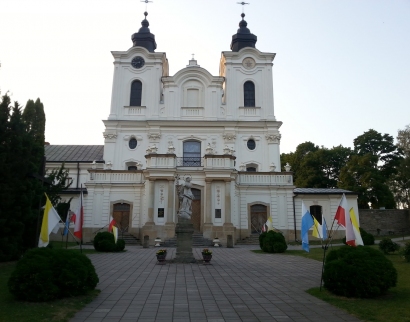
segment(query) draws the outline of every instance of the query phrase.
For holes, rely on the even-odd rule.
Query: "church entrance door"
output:
[[[263,225],[266,223],[267,219],[267,207],[263,205],[257,204],[251,206],[251,232],[254,233],[260,233],[262,230]]]
[[[130,205],[125,203],[118,203],[113,205],[113,217],[116,223],[116,227],[122,232],[128,232],[130,217]]]
[[[200,231],[201,221],[201,190],[192,188],[191,190],[194,196],[194,199],[191,204],[192,211],[191,220],[194,230],[198,232]]]

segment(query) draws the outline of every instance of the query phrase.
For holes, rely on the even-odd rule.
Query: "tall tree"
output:
[[[377,208],[381,207],[392,208],[396,208],[394,197],[387,183],[390,178],[397,173],[397,168],[403,155],[393,141],[393,137],[387,134],[383,135],[372,129],[370,130],[359,136],[354,141],[354,153],[345,166],[341,171],[339,187],[346,189],[355,191],[359,193],[358,202],[360,208]]]
[[[44,123],[41,119],[45,120],[43,108],[40,101],[32,107],[28,104],[33,111],[32,117],[38,121],[32,121],[28,114],[24,116],[17,101],[12,107],[9,96],[5,94],[0,103],[0,200],[0,261],[17,259],[25,249],[36,246],[36,226],[43,189],[39,177],[39,165],[44,155],[44,142],[41,138],[41,128],[43,128],[43,138],[44,136]]]
[[[398,147],[401,148],[406,158],[410,158],[410,124],[408,124],[404,129],[400,130],[398,130],[398,134],[396,138]]]

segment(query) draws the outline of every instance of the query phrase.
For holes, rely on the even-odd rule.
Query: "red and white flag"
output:
[[[112,232],[113,228],[116,224],[116,222],[114,218],[112,216],[111,219],[108,229],[108,232]]]
[[[83,209],[83,195],[82,191],[81,191],[78,209],[77,210],[74,214],[74,236],[80,239],[82,239],[82,234],[83,218],[84,214]]]
[[[350,217],[350,213],[349,215],[347,200],[344,194],[343,195],[341,201],[336,212],[335,219],[339,225],[345,227],[346,235],[346,244],[352,246],[356,246],[355,238],[356,239],[354,232],[352,223]]]

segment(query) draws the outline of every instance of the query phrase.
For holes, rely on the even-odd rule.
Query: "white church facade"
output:
[[[219,75],[213,76],[192,58],[187,66],[170,77],[168,70],[168,61],[165,53],[156,52],[155,36],[151,34],[145,17],[140,30],[132,36],[133,46],[126,51],[113,51],[114,71],[111,106],[108,117],[104,122],[104,146],[46,146],[47,169],[56,168],[64,162],[73,182],[68,192],[74,195],[70,209],[76,209],[80,187],[84,186],[84,241],[91,241],[96,232],[106,227],[113,215],[121,229],[141,239],[148,234],[152,242],[157,236],[163,240],[174,237],[178,215],[179,201],[175,185],[190,176],[194,198],[191,205],[194,229],[210,239],[217,237],[224,243],[228,235],[232,235],[235,242],[259,231],[270,215],[274,227],[282,232],[289,241],[300,237],[301,200],[309,207],[314,206],[325,214],[327,222],[331,222],[343,191],[296,189],[290,167],[280,163],[281,122],[276,119],[274,111],[272,70],[275,53],[260,52],[255,46],[257,38],[248,30],[243,14],[238,31],[232,38],[231,51],[221,52]],[[356,195],[346,191],[348,200],[358,214]]]

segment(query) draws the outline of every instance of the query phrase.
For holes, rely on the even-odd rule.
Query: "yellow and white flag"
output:
[[[355,237],[356,246],[359,245],[364,245],[360,232],[358,220],[353,208],[354,207],[352,207],[349,212],[352,224]]]
[[[46,199],[47,199],[45,207],[44,212],[39,241],[38,247],[46,247],[49,243],[49,236],[51,232],[56,233],[58,232],[59,227],[60,217],[57,212],[52,205],[52,204],[47,195],[46,194]]]
[[[118,228],[116,226],[112,226],[112,230],[114,237],[115,243],[117,242],[118,236]]]
[[[267,227],[267,231],[273,230],[273,225],[272,218],[270,215],[267,219],[267,222],[265,224]]]

